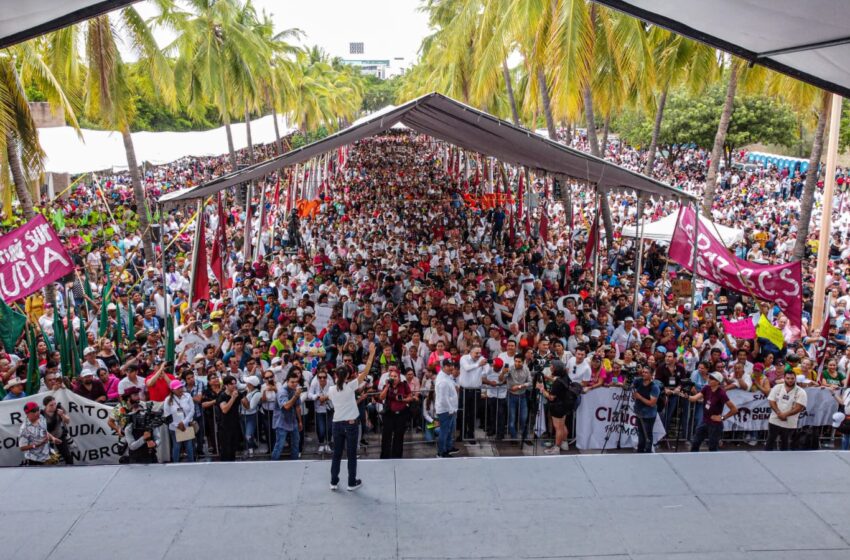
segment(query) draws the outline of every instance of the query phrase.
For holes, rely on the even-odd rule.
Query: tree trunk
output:
[[[134,196],[136,203],[136,210],[139,220],[146,263],[151,266],[155,261],[155,255],[153,247],[152,234],[150,226],[147,202],[138,165],[136,159],[135,150],[129,128],[125,128],[122,132],[122,139],[124,143],[128,166],[132,184]]]
[[[717,174],[720,159],[723,154],[724,145],[734,106],[734,99],[736,91],[738,78],[739,63],[736,59],[732,64],[730,71],[730,76],[723,108],[720,118],[710,159],[711,159],[706,179],[705,190],[703,196],[703,212],[704,216],[710,216],[717,184]]]
[[[588,143],[590,148],[591,154],[596,157],[602,158],[600,150],[595,122],[591,89],[589,84],[585,84],[583,90]],[[614,231],[610,208],[608,202],[606,192],[600,192],[600,211],[605,229],[608,247],[612,247],[614,240]]]
[[[509,70],[506,60],[502,60],[502,70],[509,102],[512,114],[512,117],[514,125],[519,126],[520,124],[518,111]]]
[[[28,222],[35,217],[34,207],[31,193],[27,185],[26,176],[24,172],[20,154],[17,148],[18,144],[17,139],[14,134],[8,133],[6,140],[7,157],[12,176],[16,194],[17,194],[25,220]]]
[[[554,141],[557,141],[557,133],[551,109],[551,101],[545,74],[542,67],[538,67],[536,74],[537,74],[538,86],[540,90],[541,97],[549,138]]]
[[[817,127],[814,135],[808,168],[801,201],[800,216],[796,240],[792,255],[792,261],[802,260],[806,256],[807,239],[811,223],[811,216],[818,176],[818,170],[823,148],[824,131],[830,108],[831,93],[823,92],[822,97],[822,103],[818,115]]]
[[[647,161],[644,168],[644,175],[651,176],[658,144],[658,140],[660,135],[660,130],[663,118],[663,113],[666,103],[669,85],[664,88],[658,101],[651,141],[648,152]]]
[[[277,120],[277,114],[274,110],[272,114],[273,118],[274,128],[276,145],[277,149],[277,155],[283,155],[283,147],[282,140],[280,135],[279,128]]]
[[[602,154],[603,159],[607,153],[608,145],[608,141],[610,122],[610,112],[608,112],[605,117],[603,129],[602,141],[600,146]]]

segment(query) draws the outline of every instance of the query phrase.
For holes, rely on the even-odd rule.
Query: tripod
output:
[[[538,413],[539,391],[536,386],[539,378],[541,381],[543,376],[542,373],[536,374],[535,373],[532,378],[531,398],[526,422],[523,425],[519,445],[521,450],[528,434],[528,427],[532,422],[536,423]],[[536,453],[536,445],[532,450]]]
[[[620,435],[625,428],[629,414],[630,396],[629,392],[632,381],[630,378],[627,378],[621,389],[620,394],[619,403],[614,414],[614,419],[609,423],[608,428],[601,451],[601,455],[605,453],[612,433],[616,431],[618,435],[617,440],[617,449],[621,449],[620,440]]]

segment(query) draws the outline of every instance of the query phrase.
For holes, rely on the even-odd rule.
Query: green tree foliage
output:
[[[380,109],[388,105],[398,103],[398,93],[401,83],[401,77],[395,77],[385,80],[380,79],[373,76],[366,76],[364,79],[363,103],[361,108],[363,112],[370,113]]]
[[[723,103],[724,87],[715,85],[702,95],[693,96],[683,91],[673,91],[666,107],[659,137],[659,148],[673,158],[683,145],[695,144],[700,147],[708,148],[712,145]],[[773,98],[762,96],[737,96],[735,102],[735,107],[724,147],[727,159],[735,149],[754,143],[762,143],[791,146],[796,142],[797,120],[791,108]],[[654,115],[638,110],[625,111],[615,122],[615,129],[623,140],[634,146],[648,146],[651,139]]]

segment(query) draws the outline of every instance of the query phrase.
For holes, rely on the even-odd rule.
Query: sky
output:
[[[422,39],[428,34],[427,17],[418,11],[420,0],[252,0],[258,12],[264,11],[272,16],[276,31],[291,28],[299,28],[307,35],[302,43],[307,46],[318,45],[333,56],[348,57],[348,42],[364,42],[364,55],[351,55],[351,58],[388,59],[404,57],[409,64],[415,60]],[[155,8],[141,1],[136,7],[145,18],[156,14]],[[160,32],[156,37],[162,46],[171,39],[168,35]]]

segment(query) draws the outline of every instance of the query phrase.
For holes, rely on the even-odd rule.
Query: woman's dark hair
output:
[[[45,407],[50,403],[56,400],[52,395],[48,395],[44,397],[43,402],[43,406]]]
[[[335,381],[338,391],[342,391],[345,383],[349,375],[350,371],[347,367],[341,366],[336,369],[335,376]]]

